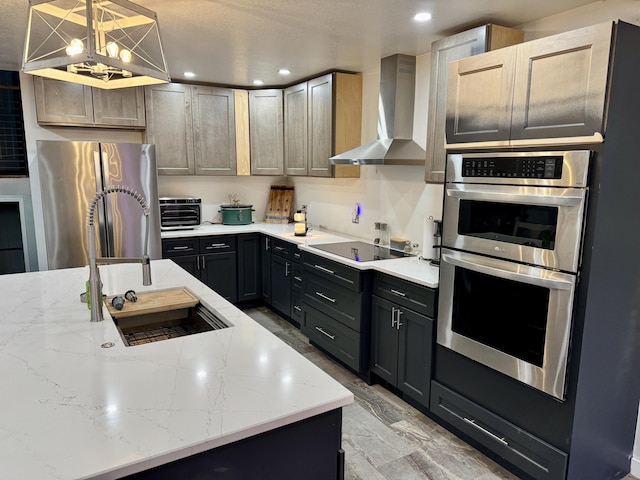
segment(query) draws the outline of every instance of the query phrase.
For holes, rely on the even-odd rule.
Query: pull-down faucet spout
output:
[[[142,263],[143,285],[151,285],[151,278],[150,259],[148,255],[149,233],[149,207],[144,197],[130,188],[125,186],[110,186],[97,193],[93,199],[89,208],[87,225],[88,231],[89,267],[89,292],[91,316],[91,322],[98,322],[103,320],[101,292],[101,283],[98,265],[103,264],[130,263]],[[145,236],[143,257],[139,258],[113,257],[97,257],[94,218],[95,209],[99,201],[107,195],[113,193],[123,193],[132,196],[140,205],[143,211],[145,218]]]

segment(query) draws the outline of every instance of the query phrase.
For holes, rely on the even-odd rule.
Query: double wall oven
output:
[[[443,223],[437,343],[561,400],[565,398],[565,383],[576,286],[580,265],[580,257],[588,189],[589,151],[565,151],[561,152],[513,152],[450,154],[447,160]]]

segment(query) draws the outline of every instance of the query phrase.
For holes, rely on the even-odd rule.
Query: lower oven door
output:
[[[439,305],[437,339],[438,343],[478,362],[562,400],[565,396],[565,383],[576,279],[575,275],[515,263],[468,253],[443,249],[441,257]]]

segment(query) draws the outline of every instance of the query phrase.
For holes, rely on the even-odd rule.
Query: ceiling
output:
[[[508,26],[515,26],[592,2],[592,0],[438,0],[133,0],[138,4],[157,13],[166,58],[172,79],[185,79],[184,71],[193,71],[197,75],[192,81],[249,87],[255,79],[263,80],[265,86],[281,86],[333,69],[362,72],[378,68],[380,58],[397,53],[418,55],[430,52],[431,41],[488,22]],[[2,0],[2,16],[0,23],[0,68],[16,69],[20,67],[28,9],[27,0]],[[411,18],[420,10],[432,13],[432,20],[420,24]],[[278,68],[288,68],[292,73],[286,78],[278,74]]]

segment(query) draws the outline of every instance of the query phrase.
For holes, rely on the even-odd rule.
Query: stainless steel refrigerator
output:
[[[158,259],[162,257],[155,151],[155,145],[143,144],[51,141],[37,141],[37,159],[43,209],[48,269],[55,269],[88,265],[87,213],[94,196],[106,187],[120,185],[129,187],[143,195],[150,208],[150,230],[148,252],[150,259]],[[141,257],[144,251],[145,221],[142,208],[136,199],[126,194],[108,194],[96,205],[97,217],[94,221],[96,227],[97,255],[105,257]]]

